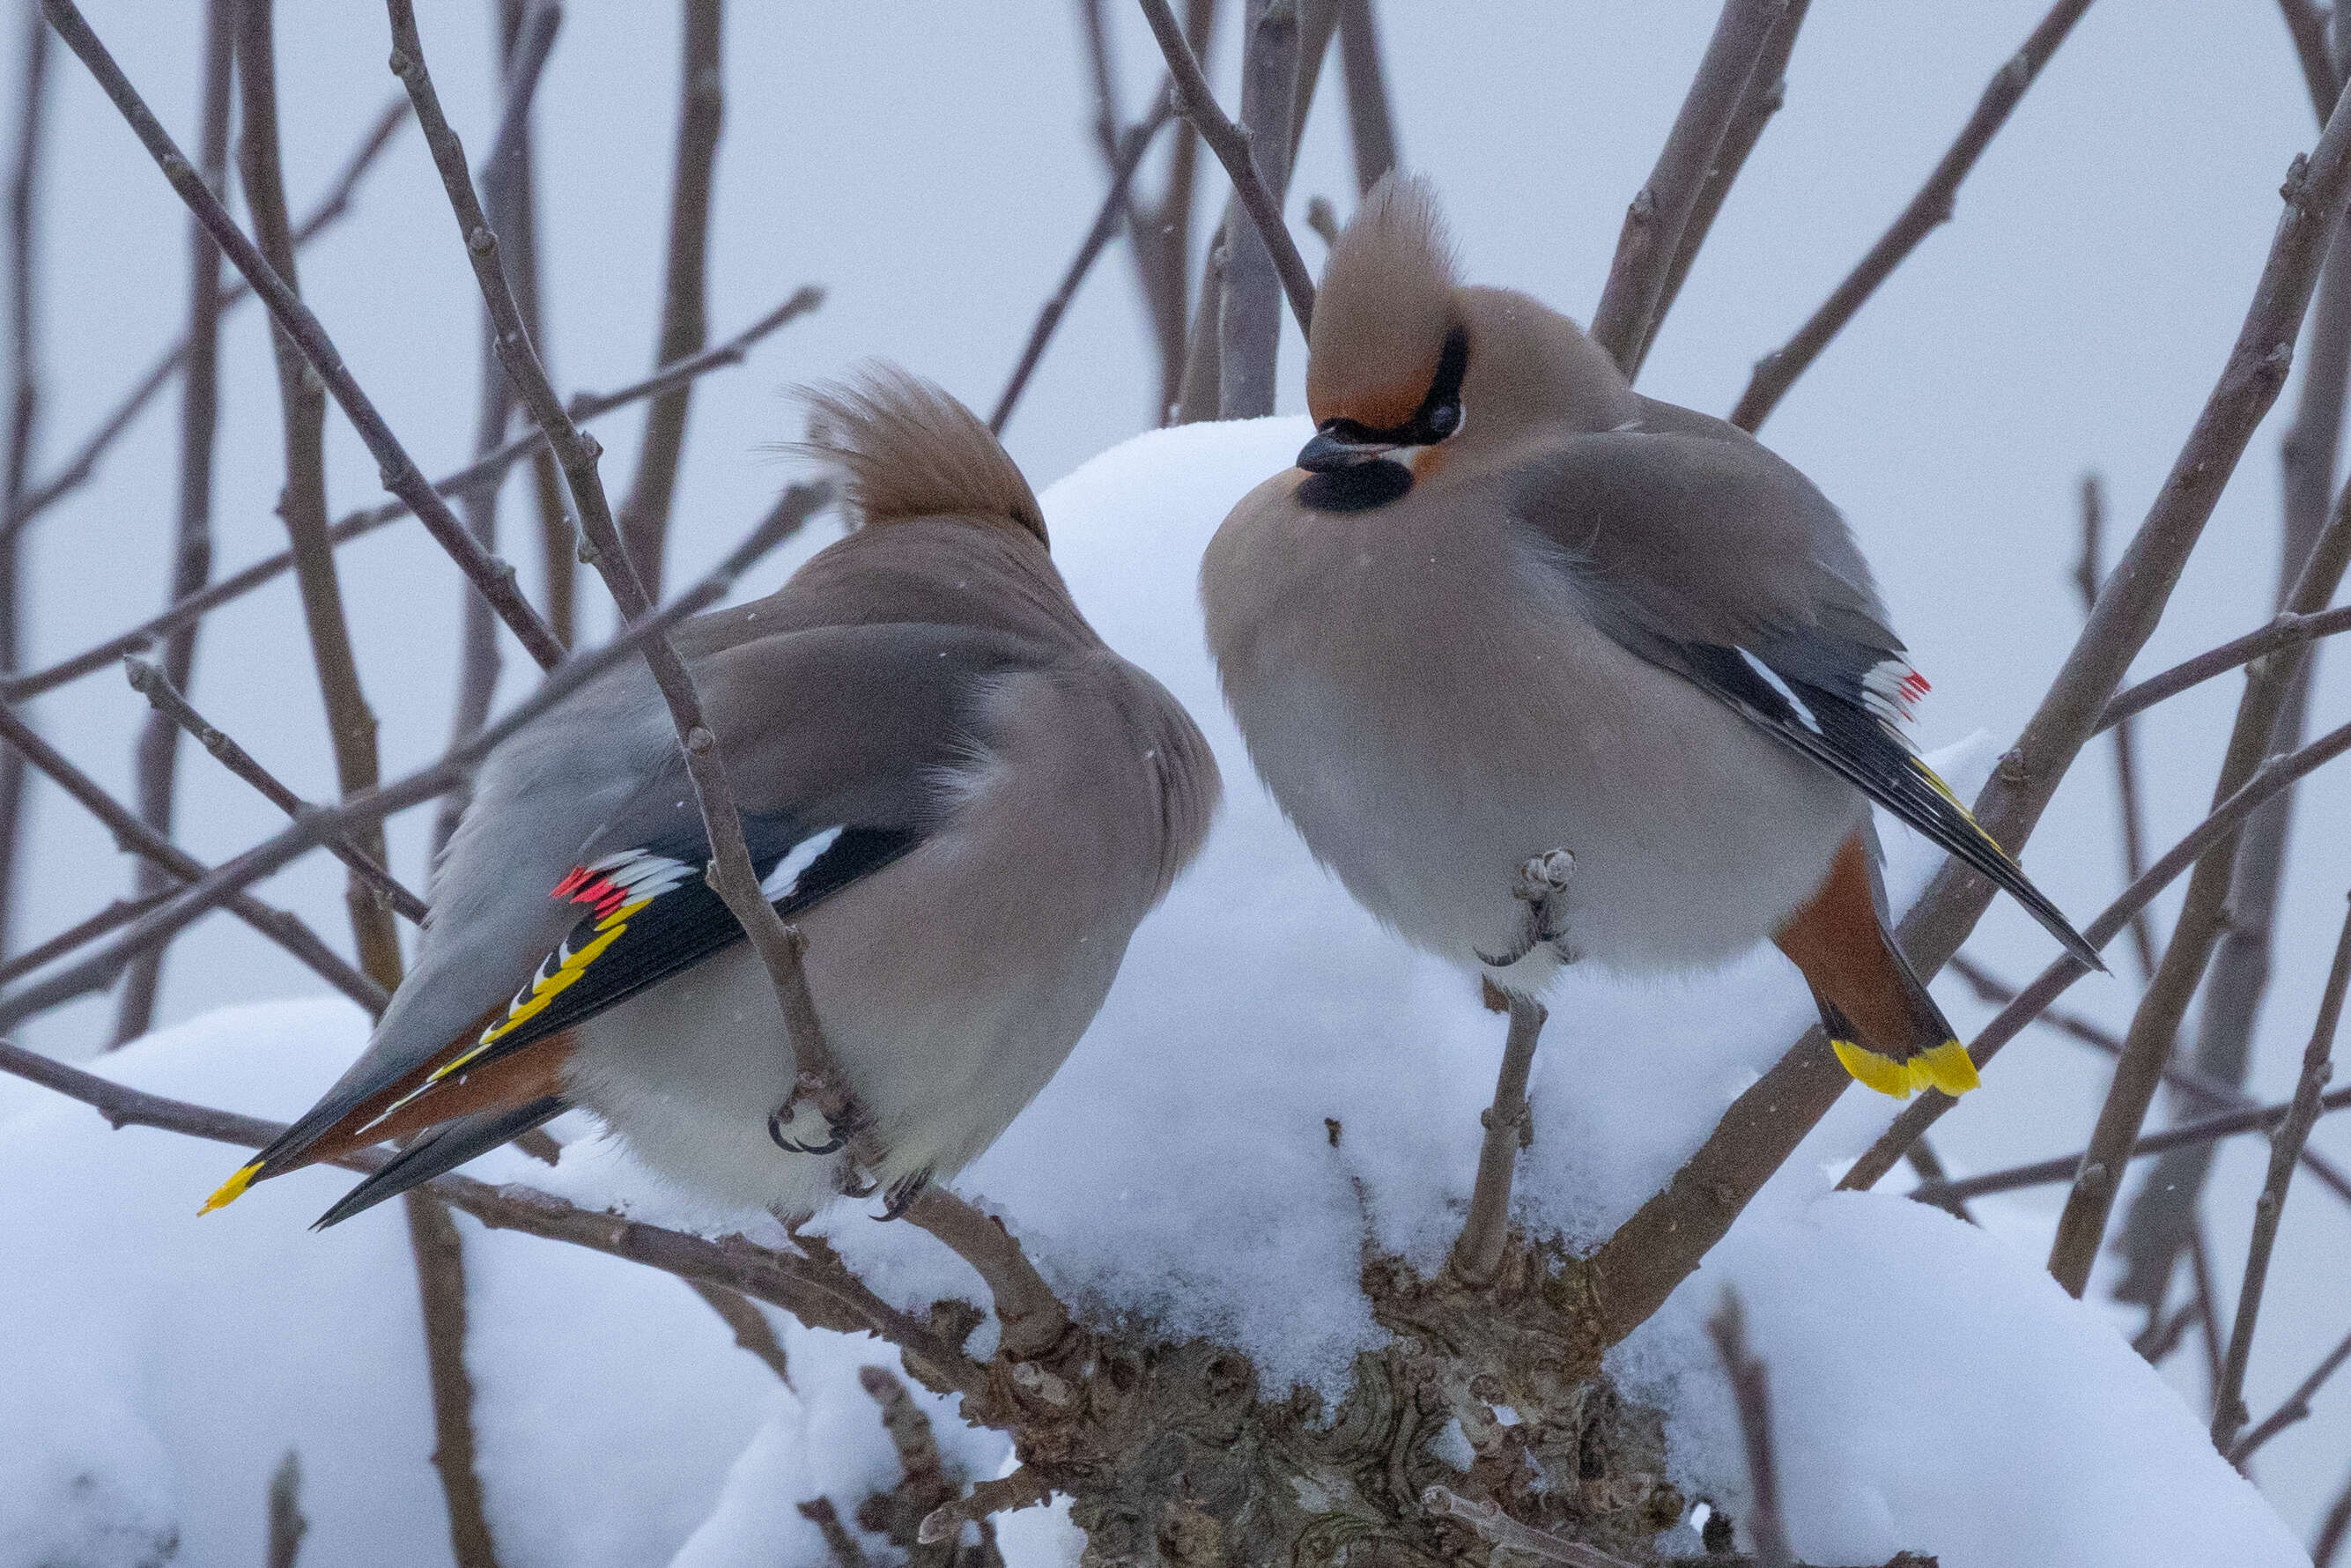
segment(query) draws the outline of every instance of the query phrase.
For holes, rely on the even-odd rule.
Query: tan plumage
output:
[[[1886,933],[1867,808],[1874,798],[2009,888],[2079,953],[2095,956],[1912,755],[1894,727],[1923,685],[1910,669],[1841,517],[1797,471],[1727,423],[1639,395],[1575,324],[1523,293],[1461,285],[1429,191],[1419,181],[1392,179],[1373,192],[1333,248],[1314,316],[1308,399],[1319,429],[1294,468],[1267,480],[1233,509],[1205,557],[1201,588],[1222,685],[1259,771],[1313,849],[1359,899],[1409,939],[1525,991],[1578,957],[1632,971],[1711,966],[1773,936],[1804,971],[1844,1059],[1873,1088],[1970,1087],[1973,1068]]]

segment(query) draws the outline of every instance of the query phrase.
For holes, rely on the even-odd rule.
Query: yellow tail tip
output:
[[[1933,1087],[1955,1098],[1980,1086],[1980,1074],[1964,1047],[1955,1039],[1920,1053],[1907,1065],[1917,1088]]]
[[[256,1161],[239,1168],[209,1197],[198,1211],[200,1217],[225,1207],[233,1202],[243,1194],[260,1172],[261,1165]]]
[[[1872,1090],[1896,1099],[1907,1099],[1916,1088],[1910,1067],[1851,1041],[1837,1040],[1831,1042],[1838,1060],[1854,1079]]]

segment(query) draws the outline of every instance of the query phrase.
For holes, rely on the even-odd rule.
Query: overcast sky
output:
[[[1919,723],[1929,746],[1982,728],[2012,737],[2074,636],[2075,485],[2085,467],[2107,476],[2115,549],[2143,515],[2227,353],[2273,231],[2279,183],[2315,123],[2275,5],[2114,0],[2092,7],[1962,192],[1958,209],[1802,381],[1763,433],[1845,508],[1933,693]],[[673,582],[716,558],[789,473],[763,447],[799,434],[784,388],[885,355],[987,409],[1102,193],[1083,49],[1069,6],[738,4],[729,16],[711,295],[714,334],[727,334],[808,280],[830,301],[697,395],[671,556]],[[1444,193],[1471,279],[1519,286],[1583,319],[1714,21],[1707,4],[1384,5],[1381,11],[1403,156]],[[1900,208],[2041,11],[2030,1],[1815,0],[1790,70],[1788,100],[1741,178],[1648,362],[1644,391],[1724,413],[1755,359],[1785,339]],[[603,389],[643,375],[652,357],[675,113],[674,8],[637,0],[572,0],[538,101],[549,357],[564,389]],[[58,50],[42,274],[47,400],[39,450],[54,461],[180,329],[186,220],[158,173],[76,61]],[[302,258],[302,286],[356,372],[428,472],[460,465],[474,424],[478,300],[436,179],[412,128],[363,190],[356,214]],[[176,414],[166,398],[131,434],[91,486],[42,519],[30,540],[30,664],[47,663],[161,607]],[[342,553],[344,580],[390,774],[431,758],[446,737],[457,575],[409,524]],[[1008,434],[1039,488],[1150,423],[1156,378],[1124,251],[1113,248],[1071,311]],[[206,622],[193,695],[209,714],[314,799],[332,784],[292,591],[284,582]],[[282,5],[280,58],[289,185],[300,211],[395,89],[378,8]],[[2267,618],[2275,572],[2278,416],[2255,440],[2139,669],[2147,673]],[[2290,1088],[2351,873],[2351,774],[2306,785],[2258,1075],[2265,1092]],[[2104,1079],[2101,1064],[2067,1042],[2031,1036],[1941,1134],[1948,1155],[1973,1168],[2076,1146]],[[222,570],[277,549],[277,402],[260,319],[248,306],[228,326],[217,521]],[[2276,1289],[2299,1309],[2265,1319],[2252,1391],[2260,1411],[2341,1333],[2346,1215],[2313,1192],[2290,1207]],[[62,928],[128,886],[128,869],[88,818],[43,792],[19,940]],[[2025,861],[2081,924],[2120,886],[2103,747],[2060,795]],[[173,131],[193,144],[199,5],[85,0],[90,21]],[[2235,680],[2168,705],[2145,727],[2152,836],[2159,851],[2202,814]],[[164,1018],[318,983],[238,925],[216,916],[173,950]],[[423,42],[450,116],[479,153],[493,128],[488,21],[481,0],[421,0]],[[108,674],[37,704],[44,731],[117,789],[144,705]],[[2336,1388],[2317,1420],[2264,1452],[2262,1479],[2297,1521],[2341,1482],[2350,1392]],[[184,843],[217,860],[277,826],[270,810],[196,755],[183,762]],[[1290,205],[1353,193],[1333,69],[1309,126]],[[2241,1141],[2214,1191],[2220,1263],[2233,1281],[2262,1151]],[[266,887],[341,944],[340,873],[319,858]],[[2022,979],[2053,950],[2022,915],[1999,907],[1974,950]],[[330,496],[338,515],[379,498],[373,465],[340,419],[329,419]],[[1141,18],[1113,0],[1130,108],[1159,75]],[[95,1040],[112,1010],[92,1002],[28,1031],[58,1051]],[[608,485],[624,489],[642,417],[601,421]],[[2087,981],[2073,999],[2111,1022],[2127,1019],[2134,985]],[[420,886],[425,812],[393,825],[397,869]],[[2351,718],[2339,658],[2322,672],[2314,725]],[[1302,348],[1292,330],[1283,347],[1281,408],[1301,408]],[[530,573],[527,513],[508,488],[507,549]],[[8,26],[5,123],[15,125],[18,27]],[[1963,1026],[1982,1012],[1947,982],[1937,989]],[[526,685],[528,659],[507,643],[508,696]],[[1203,229],[1224,189],[1202,178]]]

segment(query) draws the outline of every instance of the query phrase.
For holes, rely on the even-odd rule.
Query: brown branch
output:
[[[2209,1108],[2230,1110],[2259,1103],[2240,1089],[2185,1066],[2168,1062],[2162,1078],[2166,1087],[2195,1098]],[[2123,1048],[2122,1037],[2075,1013],[2052,1007],[2043,1009],[2032,1022],[2050,1027],[2111,1057],[2118,1057]],[[1983,967],[1963,953],[1953,957],[1948,968],[1961,977],[1985,1003],[2001,1008],[2017,999],[2018,988]],[[2351,1178],[2323,1156],[2305,1146],[2300,1157],[2304,1169],[2345,1201],[2351,1202]]]
[[[2217,1389],[2220,1379],[2222,1354],[2220,1340],[2218,1294],[2205,1227],[2199,1216],[2190,1231],[2188,1250],[2196,1308],[2195,1318],[2205,1355],[2209,1389]]]
[[[286,476],[277,510],[287,528],[340,792],[344,799],[374,787],[381,779],[376,718],[364,695],[330,543],[324,460],[325,392],[287,332],[271,334],[281,401]],[[261,256],[289,297],[298,298],[299,287],[282,177],[274,56],[274,0],[238,0],[235,76],[241,97],[240,172]],[[388,992],[398,987],[403,962],[390,913],[357,874],[347,878],[345,900],[360,967]],[[387,856],[379,827],[362,833],[358,846],[380,864]]]
[[[836,1568],[868,1568],[867,1560],[859,1542],[842,1522],[829,1498],[821,1496],[795,1504],[799,1514],[816,1527],[825,1541]]]
[[[2091,0],[2058,0],[2020,48],[1993,76],[1962,131],[1903,212],[1829,298],[1784,345],[1761,360],[1729,421],[1749,432],[1758,429],[1795,382],[1892,272],[1934,229],[1952,217],[1958,189]]]
[[[1338,26],[1340,0],[1298,0],[1298,41],[1295,82],[1286,143],[1293,166],[1317,89]]]
[[[734,1291],[704,1281],[691,1280],[684,1282],[728,1325],[737,1347],[759,1359],[789,1388],[794,1386],[789,1372],[788,1357],[770,1323],[754,1304]]]
[[[1112,164],[1110,186],[1091,226],[1056,290],[1040,309],[1020,357],[989,419],[990,431],[1000,436],[1074,294],[1122,223],[1130,217],[1129,196],[1132,181],[1152,141],[1173,116],[1173,99],[1163,90],[1146,118],[1126,131],[1120,139]]]
[[[2317,120],[2323,124],[2342,86],[2327,41],[2328,10],[2308,0],[2280,0],[2280,5]]]
[[[210,724],[156,666],[134,658],[125,660],[130,685],[151,703],[162,721],[193,737],[230,772],[251,786],[290,817],[298,818],[318,809],[276,778],[235,740]],[[348,835],[327,839],[321,846],[341,862],[395,913],[421,924],[427,913],[425,902],[397,881],[385,867]]]
[[[1254,223],[1231,231],[1219,322],[1218,418],[1259,418],[1274,413],[1280,320],[1278,267],[1264,230]],[[1245,0],[1240,131],[1248,158],[1262,181],[1278,225],[1287,194],[1293,152],[1288,140],[1298,76],[1299,27],[1296,0]],[[1305,266],[1293,250],[1292,257],[1302,278]]]
[[[58,973],[0,1000],[0,1031],[54,1006],[109,985],[133,956],[163,940],[327,839],[432,800],[460,784],[494,747],[601,674],[636,653],[645,642],[722,598],[741,573],[798,530],[831,497],[825,486],[797,486],[788,490],[760,526],[695,588],[651,617],[632,623],[610,643],[566,661],[526,700],[436,762],[358,799],[309,813],[277,835],[214,869],[133,922],[108,946]],[[0,709],[0,735],[12,720]]]
[[[1301,331],[1310,335],[1315,287],[1281,216],[1280,205],[1253,157],[1251,135],[1233,124],[1217,105],[1195,57],[1165,0],[1138,0],[1175,80],[1177,106],[1226,169],[1235,194],[1266,246]]]
[[[1374,184],[1399,163],[1399,153],[1372,0],[1339,0],[1338,25],[1354,167],[1359,194],[1367,193]]]
[[[2346,1480],[2344,1488],[2335,1500],[2321,1523],[2312,1547],[2313,1568],[2331,1568],[2346,1539],[2351,1539],[2351,1479]]]
[[[879,1417],[902,1468],[901,1490],[915,1498],[925,1517],[952,1489],[946,1479],[935,1433],[928,1417],[913,1400],[903,1382],[884,1366],[868,1365],[859,1368],[860,1387],[877,1405]]]
[[[2285,1124],[2295,1106],[2292,1101],[2272,1104],[2253,1105],[2186,1120],[2137,1139],[2124,1156],[2127,1160],[2201,1144],[2248,1132],[2272,1130]],[[1908,1196],[1935,1205],[2072,1180],[2084,1161],[2086,1151],[1939,1183],[1924,1184]],[[2316,1103],[2321,1111],[2330,1113],[2351,1104],[2351,1087],[2321,1095]]]
[[[2287,757],[2269,758],[2245,785],[2169,850],[2082,932],[2095,947],[2110,941],[2135,911],[2143,907],[2167,885],[2220,845],[2233,841],[2242,821],[2262,802],[2324,764],[2351,749],[2351,725],[2346,725]],[[2060,956],[1985,1026],[1970,1046],[1970,1058],[1981,1068],[2085,971],[2072,956]],[[1841,1190],[1866,1190],[1891,1170],[1908,1145],[1958,1102],[1932,1090],[1917,1097],[1839,1182]]]
[[[2321,1113],[2323,1092],[2333,1069],[2331,1050],[2344,1008],[2346,985],[2351,985],[2351,912],[2346,914],[2311,1038],[2306,1047],[2291,1106],[2273,1137],[2264,1186],[2255,1205],[2252,1230],[2225,1363],[2215,1396],[2211,1431],[2215,1447],[2227,1456],[2250,1416],[2242,1399],[2243,1386],[2270,1263],[2297,1158]]]
[[[497,1568],[497,1559],[484,1505],[483,1489],[477,1471],[473,1415],[474,1389],[465,1357],[468,1316],[462,1238],[452,1217],[436,1198],[413,1190],[404,1196],[408,1228],[417,1272],[435,1437],[431,1460],[439,1477],[446,1508],[452,1556],[456,1568]]]
[[[143,650],[156,638],[275,580],[292,567],[292,554],[285,551],[235,573],[168,612],[47,668],[11,680],[0,680],[0,701],[17,704],[115,664],[126,653]],[[585,420],[639,401],[716,369],[741,363],[758,340],[822,302],[822,289],[804,286],[776,309],[726,342],[659,373],[610,393],[576,395],[569,405],[574,419]],[[535,426],[483,458],[434,482],[432,487],[442,496],[455,495],[496,477],[517,461],[544,450],[544,436]],[[346,518],[329,529],[329,540],[339,547],[413,514],[406,501],[396,500]]]
[[[1180,399],[1189,338],[1188,292],[1191,210],[1196,177],[1198,141],[1191,124],[1178,118],[1166,177],[1155,200],[1131,187],[1125,205],[1129,247],[1161,371],[1152,418],[1154,425],[1169,423]],[[1102,0],[1082,0],[1079,8],[1092,70],[1096,105],[1095,140],[1107,167],[1114,170],[1122,121]],[[1205,57],[1217,12],[1216,0],[1186,0],[1186,33],[1196,57]]]
[[[40,407],[38,223],[50,83],[48,34],[28,5],[21,51],[16,152],[8,187],[7,259],[9,298],[7,427],[4,459],[0,459],[0,677],[18,669],[23,649],[23,555],[26,497]],[[0,749],[0,955],[11,946],[18,883],[24,863],[24,815],[26,780],[23,760]]]
[[[2115,727],[2115,767],[2122,854],[2126,882],[2135,881],[2145,870],[2145,835],[2139,788],[2136,729],[2126,718]],[[2103,579],[2102,545],[2105,501],[2102,478],[2095,472],[2085,474],[2080,484],[2082,552],[2074,578],[2085,615],[2095,611]],[[2144,909],[2133,917],[2128,928],[2143,980],[2152,977],[2157,964],[2154,939],[2147,914]]]
[[[2227,1453],[2231,1463],[2241,1470],[2255,1452],[2277,1434],[2311,1416],[2310,1398],[2351,1356],[2351,1334],[2346,1334],[2274,1411],[2245,1433]]]
[[[143,897],[116,900],[94,915],[37,945],[0,962],[0,984],[9,983],[38,969],[78,947],[97,940],[164,902],[176,888],[173,883]]]
[[[1643,357],[1683,234],[1751,78],[1790,0],[1726,0],[1699,66],[1650,176],[1630,204],[1603,291],[1591,320],[1590,336],[1629,375]]]
[[[1176,401],[1170,422],[1180,424],[1213,420],[1217,416],[1219,325],[1229,237],[1240,217],[1230,200],[1205,257],[1196,304],[1194,309]]]
[[[1707,172],[1674,253],[1650,328],[1634,359],[1630,374],[1636,377],[1695,261],[1732,186],[1769,123],[1785,102],[1787,67],[1810,0],[1791,0],[1771,30]]]
[[[153,831],[35,732],[16,711],[0,706],[0,741],[58,785],[70,797],[101,821],[122,849],[155,863],[183,883],[181,897],[210,873],[205,866]],[[389,992],[348,965],[296,916],[237,892],[222,902],[237,916],[278,945],[371,1014],[381,1013]],[[0,1012],[17,1003],[17,996],[0,1000]]]
[[[951,1542],[965,1523],[976,1522],[1004,1512],[1015,1511],[1050,1500],[1052,1489],[1024,1464],[1008,1475],[977,1482],[967,1495],[941,1504],[922,1518],[917,1535],[918,1544],[935,1545]]]
[[[1726,1287],[1719,1308],[1706,1322],[1732,1391],[1750,1481],[1754,1507],[1746,1521],[1759,1568],[1791,1568],[1793,1559],[1785,1535],[1771,1427],[1768,1367],[1747,1346],[1743,1309],[1736,1291]]]
[[[784,1309],[811,1327],[872,1334],[906,1353],[910,1372],[935,1389],[973,1395],[987,1387],[986,1371],[940,1334],[877,1297],[836,1260],[781,1252],[758,1246],[738,1236],[711,1239],[581,1208],[546,1193],[517,1185],[493,1186],[466,1176],[447,1174],[419,1187],[493,1228],[515,1230],[625,1259],[691,1281],[709,1281]],[[151,1094],[67,1065],[0,1039],[0,1070],[92,1106],[115,1127],[147,1126],[249,1148],[264,1147],[284,1131],[284,1124]],[[393,1156],[381,1147],[361,1150],[331,1162],[346,1169],[372,1173]]]
[[[1508,1236],[1509,1213],[1517,1153],[1531,1138],[1531,1114],[1525,1093],[1540,1033],[1548,1015],[1544,1005],[1532,997],[1506,991],[1509,1028],[1492,1103],[1480,1118],[1484,1130],[1469,1210],[1448,1261],[1453,1271],[1470,1285],[1489,1283],[1500,1263]]]
[[[133,130],[172,186],[211,231],[232,264],[251,282],[282,332],[298,346],[378,463],[386,487],[405,502],[544,668],[561,662],[562,647],[516,587],[511,568],[486,557],[424,477],[348,369],[322,325],[268,264],[210,192],[85,21],[73,0],[42,0],[43,9],[60,37],[84,63]]]
[[[2109,703],[2098,724],[2101,732],[2154,706],[2209,680],[2283,649],[2351,631],[2351,605],[2311,614],[2281,613],[2260,628],[2183,662],[2118,694]]]
[[[656,365],[665,365],[698,352],[707,342],[706,274],[715,162],[724,119],[721,0],[684,0],[681,99],[671,206],[664,311],[656,355]],[[621,535],[649,596],[659,597],[666,538],[692,393],[690,382],[652,402],[632,484],[620,512]]]
[[[301,1512],[299,1500],[301,1473],[298,1452],[289,1448],[273,1472],[267,1490],[267,1533],[265,1561],[268,1568],[295,1568],[301,1542],[308,1529],[308,1521]]]
[[[2243,833],[2232,833],[2197,864],[2162,960],[2134,1016],[2093,1136],[2082,1176],[2068,1198],[2049,1258],[2052,1275],[2077,1297],[2085,1286],[2118,1189],[2120,1154],[2138,1134],[2188,1008],[2225,925]],[[2216,806],[2274,757],[2271,744],[2307,663],[2305,645],[2274,653],[2250,672],[2213,793]],[[2329,601],[2351,560],[2351,488],[2311,546],[2293,586],[2283,594],[2283,610],[2311,614]],[[2212,1063],[2199,1062],[2210,1074]]]
[[[1420,1495],[1423,1508],[1438,1518],[1459,1521],[1497,1547],[1578,1568],[1634,1568],[1621,1558],[1557,1534],[1529,1526],[1509,1517],[1498,1502],[1471,1500],[1441,1485],[1426,1488]]]
[[[213,557],[211,520],[218,408],[218,360],[222,265],[218,247],[201,224],[190,219],[189,325],[183,337],[178,508],[168,602],[177,602],[200,591],[210,577]],[[200,174],[217,196],[225,191],[231,99],[235,0],[210,0],[206,6]],[[132,758],[136,797],[141,818],[164,838],[172,837],[180,730],[158,713],[142,724]],[[118,998],[113,1043],[118,1046],[146,1033],[152,1022],[163,954],[149,954],[127,974]],[[170,681],[183,688],[192,681],[197,627],[191,623],[167,639],[162,655]],[[172,885],[169,879],[142,861],[135,883],[141,894],[152,894]]]
[[[100,459],[184,363],[191,345],[184,337],[167,350],[104,416],[70,458],[26,496],[20,514],[26,522],[93,478]],[[298,251],[350,213],[356,188],[409,115],[404,97],[389,103],[349,157],[338,177],[294,232]],[[251,286],[241,277],[215,292],[215,310],[224,315],[252,296]]]

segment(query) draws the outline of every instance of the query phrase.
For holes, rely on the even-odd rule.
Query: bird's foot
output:
[[[768,1135],[779,1149],[790,1154],[829,1155],[843,1149],[859,1127],[853,1107],[846,1108],[840,1117],[807,1103],[806,1084],[796,1084],[793,1090],[768,1118]],[[807,1134],[796,1138],[786,1130],[798,1122],[804,1105],[821,1113],[826,1131],[821,1141],[810,1141]]]
[[[926,1168],[900,1178],[890,1186],[882,1212],[875,1218],[882,1221],[894,1220],[902,1217],[928,1186],[933,1173]]]
[[[1522,905],[1518,928],[1509,946],[1498,954],[1473,948],[1480,961],[1493,967],[1507,967],[1520,962],[1539,946],[1548,946],[1563,962],[1574,963],[1582,955],[1565,942],[1567,925],[1564,896],[1574,872],[1575,857],[1571,850],[1554,849],[1523,862],[1514,872],[1511,896]]]

